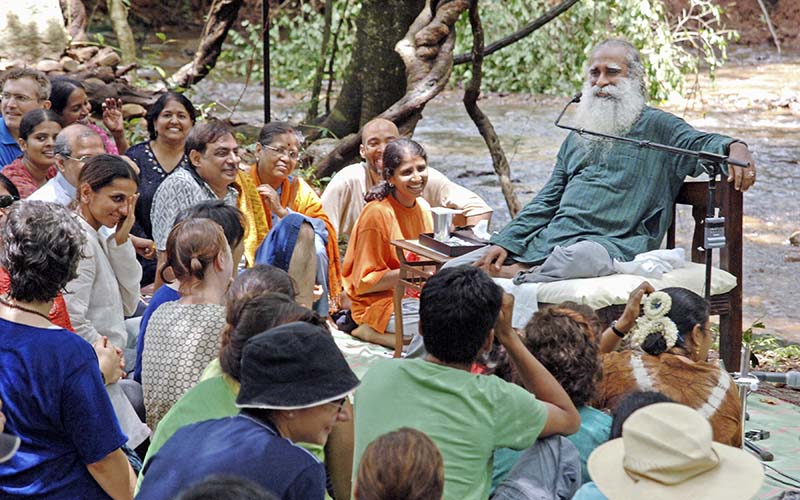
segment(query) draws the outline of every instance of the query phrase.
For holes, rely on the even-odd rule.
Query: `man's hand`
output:
[[[285,217],[288,213],[287,209],[281,206],[280,201],[280,197],[275,189],[271,186],[267,184],[262,184],[256,187],[258,192],[267,203],[271,212],[281,218]]]
[[[756,181],[756,170],[755,163],[749,150],[745,144],[740,142],[733,142],[729,148],[729,158],[749,165],[747,168],[728,164],[729,171],[728,182],[733,182],[736,190],[744,192],[748,190]]]
[[[473,265],[482,269],[492,276],[497,275],[501,270],[503,265],[509,253],[502,247],[495,245],[490,245],[489,250],[479,259]]]
[[[135,250],[137,254],[146,259],[151,260],[155,259],[156,255],[156,250],[154,241],[150,239],[143,238],[137,237],[133,235],[129,235]]]
[[[503,292],[501,309],[496,323],[494,328],[495,336],[502,345],[508,349],[509,343],[520,340],[518,335],[512,326],[512,322],[514,303],[515,299],[513,295]]]

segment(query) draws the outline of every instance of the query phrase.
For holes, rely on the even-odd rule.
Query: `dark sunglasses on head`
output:
[[[12,205],[14,202],[19,201],[19,198],[15,196],[9,195],[0,195],[0,208],[6,208]]]

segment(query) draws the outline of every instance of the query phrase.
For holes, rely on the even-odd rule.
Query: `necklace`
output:
[[[0,296],[0,303],[10,308],[15,309],[34,314],[50,322],[49,316],[36,310],[13,303],[8,300],[7,296]]]

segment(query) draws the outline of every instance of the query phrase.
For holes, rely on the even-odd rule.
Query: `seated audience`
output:
[[[147,327],[147,341],[144,345],[142,357],[142,383],[148,425],[154,430],[160,419],[179,398],[196,383],[204,368],[217,354],[225,321],[224,296],[231,278],[232,266],[231,251],[221,227],[209,219],[191,218],[176,224],[167,239],[166,266],[161,270],[171,269],[176,279],[180,281],[181,299],[164,303],[153,313]]]
[[[152,240],[151,210],[155,193],[166,177],[179,168],[190,168],[189,160],[185,152],[185,145],[188,134],[196,120],[196,110],[190,101],[182,94],[171,91],[161,95],[149,109],[145,118],[150,139],[130,147],[124,154],[137,164],[140,170],[140,197],[135,210],[136,219],[132,233],[139,237]],[[155,278],[156,262],[140,257],[139,261],[143,268],[142,285],[152,284]]]
[[[0,497],[31,498],[132,499],[135,477],[122,448],[127,439],[121,430],[106,392],[97,357],[91,345],[76,335],[52,324],[48,316],[54,298],[78,272],[78,263],[85,248],[85,234],[79,222],[62,207],[40,202],[29,202],[13,206],[2,229],[2,247],[0,265],[9,272],[11,287],[0,303],[0,397],[6,419],[5,431],[21,437],[20,451],[7,462],[0,464]]]
[[[741,404],[736,386],[729,374],[718,366],[707,361],[709,349],[713,341],[713,335],[710,330],[708,304],[704,299],[690,290],[679,288],[668,288],[655,292],[649,284],[644,284],[633,292],[623,315],[602,335],[600,351],[608,353],[603,356],[603,378],[599,386],[595,407],[613,409],[624,395],[636,390],[655,390],[663,393],[675,401],[696,409],[711,423],[715,441],[734,446],[741,446]],[[629,332],[633,348],[641,348],[644,353],[630,350],[611,352]]]
[[[229,500],[279,500],[275,496],[268,492],[260,486],[252,481],[240,477],[229,475],[215,475],[209,477],[198,483],[182,491],[174,500],[218,500],[222,499]]]
[[[243,194],[240,198],[240,207],[247,216],[249,225],[248,236],[245,241],[245,253],[249,264],[255,262],[274,265],[289,272],[298,286],[298,303],[312,307],[314,284],[323,286],[323,295],[314,308],[320,315],[327,316],[330,306],[341,293],[341,269],[337,235],[323,209],[318,195],[305,180],[293,174],[299,159],[300,138],[298,132],[287,122],[271,122],[261,129],[256,147],[257,163],[250,171],[239,175],[239,184]]]
[[[337,172],[326,187],[321,197],[323,208],[328,215],[334,228],[339,235],[350,235],[357,220],[365,206],[364,195],[382,181],[383,155],[385,145],[401,136],[394,122],[381,118],[375,118],[364,125],[361,136],[362,140],[359,151],[363,162],[345,167]],[[428,180],[420,196],[427,201],[431,207],[445,207],[462,211],[468,225],[473,225],[483,219],[490,220],[493,210],[477,194],[451,181],[443,174],[432,167],[428,167]]]
[[[172,498],[182,489],[212,474],[231,474],[252,480],[280,498],[311,500],[325,498],[325,467],[317,458],[293,443],[306,442],[324,445],[336,422],[349,419],[351,414],[341,409],[348,397],[358,384],[358,378],[353,374],[330,334],[322,328],[302,322],[293,322],[273,328],[251,338],[244,346],[241,365],[241,388],[235,403],[241,410],[238,416],[196,423],[180,429],[145,466],[143,482],[137,498],[142,500]]]
[[[21,199],[27,198],[56,175],[57,171],[54,165],[54,148],[56,137],[61,130],[60,117],[50,110],[42,109],[36,109],[25,114],[20,123],[18,141],[23,152],[22,156],[18,158],[4,168],[3,173],[17,188]]]
[[[567,393],[581,416],[581,428],[567,438],[579,449],[583,482],[590,481],[586,467],[586,460],[595,448],[609,439],[611,416],[588,405],[595,397],[597,385],[602,377],[602,366],[592,326],[583,315],[561,304],[536,312],[526,326],[522,338],[526,347],[553,376]],[[493,483],[498,484],[523,453],[505,448],[495,451],[493,471]],[[511,382],[520,383],[519,374],[502,362],[496,373]]]
[[[443,457],[445,469],[445,499],[485,499],[490,495],[492,454],[497,448],[530,449],[520,460],[529,466],[513,469],[506,480],[512,482],[544,467],[537,460],[548,454],[539,451],[547,446],[553,471],[552,477],[541,477],[541,483],[565,480],[572,484],[571,495],[580,483],[579,458],[574,446],[563,437],[537,442],[537,438],[561,434],[570,434],[579,430],[580,417],[568,395],[555,379],[528,350],[511,326],[513,296],[507,294],[482,270],[467,265],[443,270],[433,275],[422,290],[420,302],[420,330],[428,353],[424,359],[385,359],[374,362],[368,370],[356,395],[355,407],[355,467],[359,467],[366,446],[382,434],[405,426],[415,428],[425,433],[437,444]],[[505,348],[523,383],[524,388],[492,376],[470,374],[470,368],[479,355],[491,347],[495,336]],[[574,454],[574,461],[565,462],[560,459],[559,452]],[[535,456],[536,460],[527,461],[527,456]],[[393,143],[387,147],[387,155]]]
[[[219,199],[232,206],[237,206],[238,193],[233,184],[237,177],[239,162],[238,145],[229,126],[218,120],[195,125],[189,133],[185,145],[185,151],[190,163],[188,167],[177,167],[161,184],[156,191],[153,199],[150,219],[153,237],[158,254],[158,269],[163,266],[167,238],[179,212],[202,201]],[[234,255],[233,259],[236,267],[242,255]],[[160,276],[156,273],[156,288],[161,286]]]
[[[415,429],[404,427],[395,431],[382,435],[368,445],[364,452],[358,472],[353,497],[357,500],[380,500],[393,499],[416,500],[442,500],[444,486],[444,467],[441,455],[435,443],[423,433]]]
[[[241,255],[241,248],[244,235],[243,215],[237,208],[226,204],[221,200],[207,200],[198,203],[179,212],[176,217],[175,224],[194,218],[209,219],[222,227],[227,244],[232,250],[232,256]],[[180,281],[173,277],[172,281],[157,289],[151,298],[140,320],[139,331],[136,341],[136,365],[133,372],[133,379],[141,383],[141,364],[147,328],[152,315],[163,303],[180,300]],[[171,273],[168,268],[164,274]]]
[[[744,450],[712,441],[712,430],[706,418],[685,405],[665,402],[650,405],[634,412],[622,425],[622,437],[614,439],[596,449],[589,458],[588,467],[598,492],[588,495],[579,494],[575,497],[585,500],[649,498],[682,500],[688,498],[717,498],[729,500],[745,500],[753,498],[758,491],[764,479],[763,467],[755,457]]]
[[[63,128],[56,137],[54,149],[54,164],[57,170],[55,177],[51,178],[46,184],[34,192],[28,199],[57,203],[63,206],[70,206],[77,197],[78,178],[81,170],[86,162],[94,156],[104,153],[103,143],[99,135],[87,126],[80,124],[73,124]]]
[[[400,239],[415,239],[422,233],[432,231],[432,220],[428,204],[420,196],[427,182],[428,174],[426,153],[419,144],[409,139],[398,139],[388,144],[384,150],[382,174],[384,180],[373,188],[366,196],[367,203],[350,238],[343,265],[343,274],[346,291],[352,302],[352,317],[358,327],[351,333],[360,339],[390,347],[394,346],[393,336],[383,334],[395,332],[395,320],[393,312],[393,291],[398,282],[400,263],[390,241]],[[403,334],[409,338],[417,331],[418,315],[418,300],[411,298],[403,299]]]
[[[113,139],[109,137],[105,130],[91,120],[92,107],[83,84],[76,80],[66,77],[55,77],[50,80],[51,86],[50,96],[51,108],[62,118],[62,122],[65,127],[74,123],[81,123],[95,131],[102,139],[106,153],[117,155],[129,148],[125,134],[122,110],[122,101],[106,98],[102,104],[102,122],[111,133]]]
[[[45,74],[32,68],[18,68],[7,71],[0,79],[0,116],[0,159],[0,169],[13,162],[23,152],[18,144],[20,123],[23,117],[27,112],[37,109],[48,109],[50,105],[49,97],[50,91],[50,83]]]

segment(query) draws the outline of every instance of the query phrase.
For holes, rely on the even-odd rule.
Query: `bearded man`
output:
[[[696,159],[644,148],[621,142],[585,137],[572,132],[562,144],[551,178],[531,202],[501,231],[492,237],[491,245],[449,262],[448,266],[472,262],[494,276],[515,278],[515,282],[545,282],[563,279],[603,276],[613,273],[613,260],[630,261],[638,254],[659,248],[672,219],[672,205],[686,176],[700,175],[703,171]],[[700,132],[678,117],[645,105],[644,69],[637,51],[629,42],[613,39],[602,42],[593,51],[588,64],[587,79],[576,118],[576,127],[694,150],[727,155],[749,167],[728,166],[728,179],[737,190],[746,191],[755,181],[755,165],[746,144],[722,135]]]

